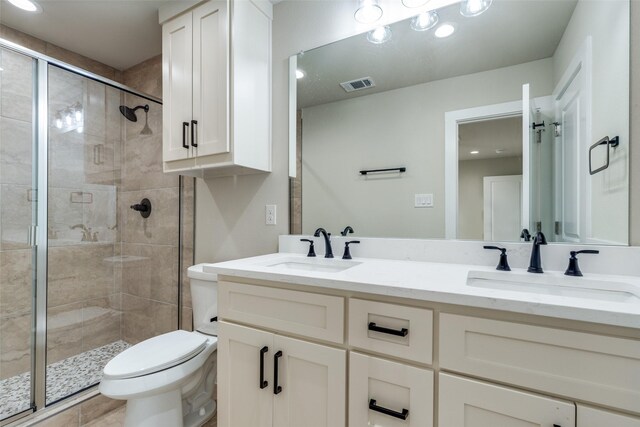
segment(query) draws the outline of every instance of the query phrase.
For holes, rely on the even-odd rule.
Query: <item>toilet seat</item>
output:
[[[178,330],[151,338],[133,346],[113,358],[104,368],[104,378],[115,379],[123,379],[140,377],[161,371],[179,365],[201,353],[207,345],[207,337],[199,334]]]

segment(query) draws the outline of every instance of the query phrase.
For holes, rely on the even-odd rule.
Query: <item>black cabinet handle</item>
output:
[[[368,325],[368,330],[392,335],[405,337],[409,333],[408,329],[404,328],[400,330],[396,330],[378,326],[374,322],[370,322]]]
[[[369,409],[390,416],[404,420],[406,420],[409,414],[409,410],[403,408],[401,413],[387,408],[382,407],[377,405],[375,399],[370,399],[369,405]]]
[[[195,120],[191,120],[191,144],[192,146],[197,148],[198,147],[197,140],[197,126],[198,122]]]
[[[189,127],[189,123],[187,122],[183,122],[182,125],[183,126],[182,133],[182,146],[187,149],[190,147],[189,146],[187,142],[187,128]]]
[[[265,389],[268,385],[268,381],[264,380],[264,354],[268,352],[268,348],[269,347],[265,346],[260,349],[260,372],[259,385],[260,389]]]
[[[274,394],[278,394],[282,391],[282,387],[278,384],[278,364],[279,366],[278,359],[283,355],[282,351],[279,351],[275,353],[274,358]]]

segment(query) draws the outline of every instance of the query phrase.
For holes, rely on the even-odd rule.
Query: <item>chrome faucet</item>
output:
[[[324,238],[325,244],[325,258],[333,258],[332,246],[331,245],[330,238],[331,234],[327,232],[324,228],[319,228],[314,232],[314,237],[319,237],[321,233],[322,234]]]
[[[533,239],[533,243],[531,255],[530,260],[530,264],[527,271],[531,273],[543,273],[540,254],[540,245],[547,245],[546,238],[542,232],[537,232]]]

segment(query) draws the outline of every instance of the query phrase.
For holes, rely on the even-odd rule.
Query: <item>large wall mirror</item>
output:
[[[452,4],[426,14],[298,54],[290,60],[290,121],[291,233],[310,234],[320,225],[335,233],[350,224],[361,237],[446,238],[494,241],[521,241],[522,230],[543,231],[550,242],[629,244],[629,0],[494,0],[488,10],[472,18],[461,15],[461,4]]]

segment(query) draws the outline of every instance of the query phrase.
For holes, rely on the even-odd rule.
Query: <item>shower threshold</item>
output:
[[[51,364],[47,366],[46,381],[46,401],[49,405],[94,385],[99,383],[102,377],[103,369],[107,362],[130,346],[126,341],[119,340],[115,342],[81,353]],[[30,408],[30,394],[31,390],[30,373],[26,372],[0,381],[0,420],[26,410]]]

